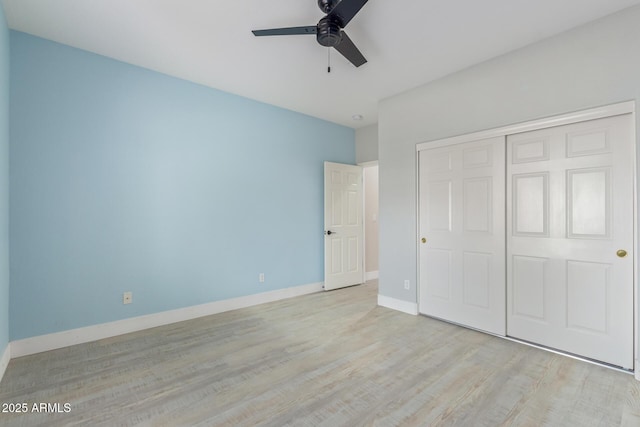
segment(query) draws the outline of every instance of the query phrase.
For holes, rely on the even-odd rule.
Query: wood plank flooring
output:
[[[640,426],[640,384],[631,375],[604,368],[420,316],[413,316],[376,306],[376,282],[350,288],[289,299],[12,360],[0,385],[0,403],[52,403],[70,403],[70,413],[0,414],[1,426],[332,426]]]

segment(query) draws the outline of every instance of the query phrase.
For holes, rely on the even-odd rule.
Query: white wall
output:
[[[356,162],[359,163],[369,162],[378,160],[378,128],[377,123],[373,125],[367,126],[356,130],[355,135]]]
[[[375,124],[355,130],[355,141],[356,161],[358,164],[369,163],[364,169],[365,195],[365,269],[368,278],[377,277],[379,261],[379,257],[378,204],[378,126]]]
[[[378,193],[378,172],[379,168],[377,164],[372,166],[368,166],[363,168],[365,195],[364,221],[365,229],[365,270],[367,273],[368,278],[378,273],[379,258],[378,254],[379,250],[379,241],[378,218],[379,212]]]
[[[379,292],[382,296],[415,303],[417,270],[416,233],[416,144],[423,142],[618,102],[638,99],[640,95],[640,7],[634,7],[514,52],[382,101],[379,106],[379,119],[380,243]],[[411,288],[405,291],[403,284],[404,279],[411,279]]]

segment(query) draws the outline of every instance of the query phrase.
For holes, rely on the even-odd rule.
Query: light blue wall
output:
[[[9,341],[9,214],[9,77],[10,73],[9,62],[9,32],[2,7],[0,4],[0,357],[6,349]]]
[[[354,130],[160,74],[18,32],[11,32],[11,245],[11,336],[13,340],[203,303],[323,281],[323,161],[355,163]],[[133,305],[122,305],[122,292],[133,291]],[[266,283],[258,283],[258,273],[265,273]]]

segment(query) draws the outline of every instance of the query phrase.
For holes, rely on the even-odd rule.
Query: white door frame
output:
[[[367,247],[366,219],[366,214],[365,207],[367,198],[366,196],[368,191],[364,179],[365,170],[372,167],[379,167],[379,160],[371,161],[357,163],[357,165],[362,167],[363,171],[363,205],[362,209],[363,215],[363,225],[364,229],[363,238],[363,264],[364,278],[365,282],[371,280],[378,279],[378,271],[373,272],[370,274],[366,271]]]
[[[640,381],[640,357],[639,353],[640,331],[640,322],[638,311],[640,304],[640,290],[638,286],[638,223],[637,148],[637,137],[636,133],[637,125],[635,114],[635,101],[627,101],[605,106],[530,121],[453,137],[420,143],[416,144],[416,152],[428,149],[473,141],[483,139],[514,134],[568,124],[609,117],[624,114],[632,114],[632,119],[636,126],[633,130],[633,176],[633,221],[634,225],[633,236],[633,247],[634,253],[633,266],[634,272],[633,276],[634,302],[634,360],[635,378]],[[419,189],[416,184],[416,200],[418,206]],[[419,251],[417,253],[418,277],[420,273],[419,266]],[[419,237],[416,233],[416,248],[419,248]],[[416,301],[419,301],[419,295],[416,295]],[[419,164],[416,155],[416,166]],[[416,172],[416,181],[419,176]]]

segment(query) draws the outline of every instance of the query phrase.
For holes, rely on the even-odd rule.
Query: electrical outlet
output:
[[[124,292],[123,297],[123,304],[131,304],[132,302],[132,292],[128,291],[130,292]]]
[[[410,280],[404,280],[404,286],[405,290],[409,290],[410,288]]]
[[[259,281],[260,283],[264,283],[265,281],[265,277],[264,273],[260,273],[259,276]]]

